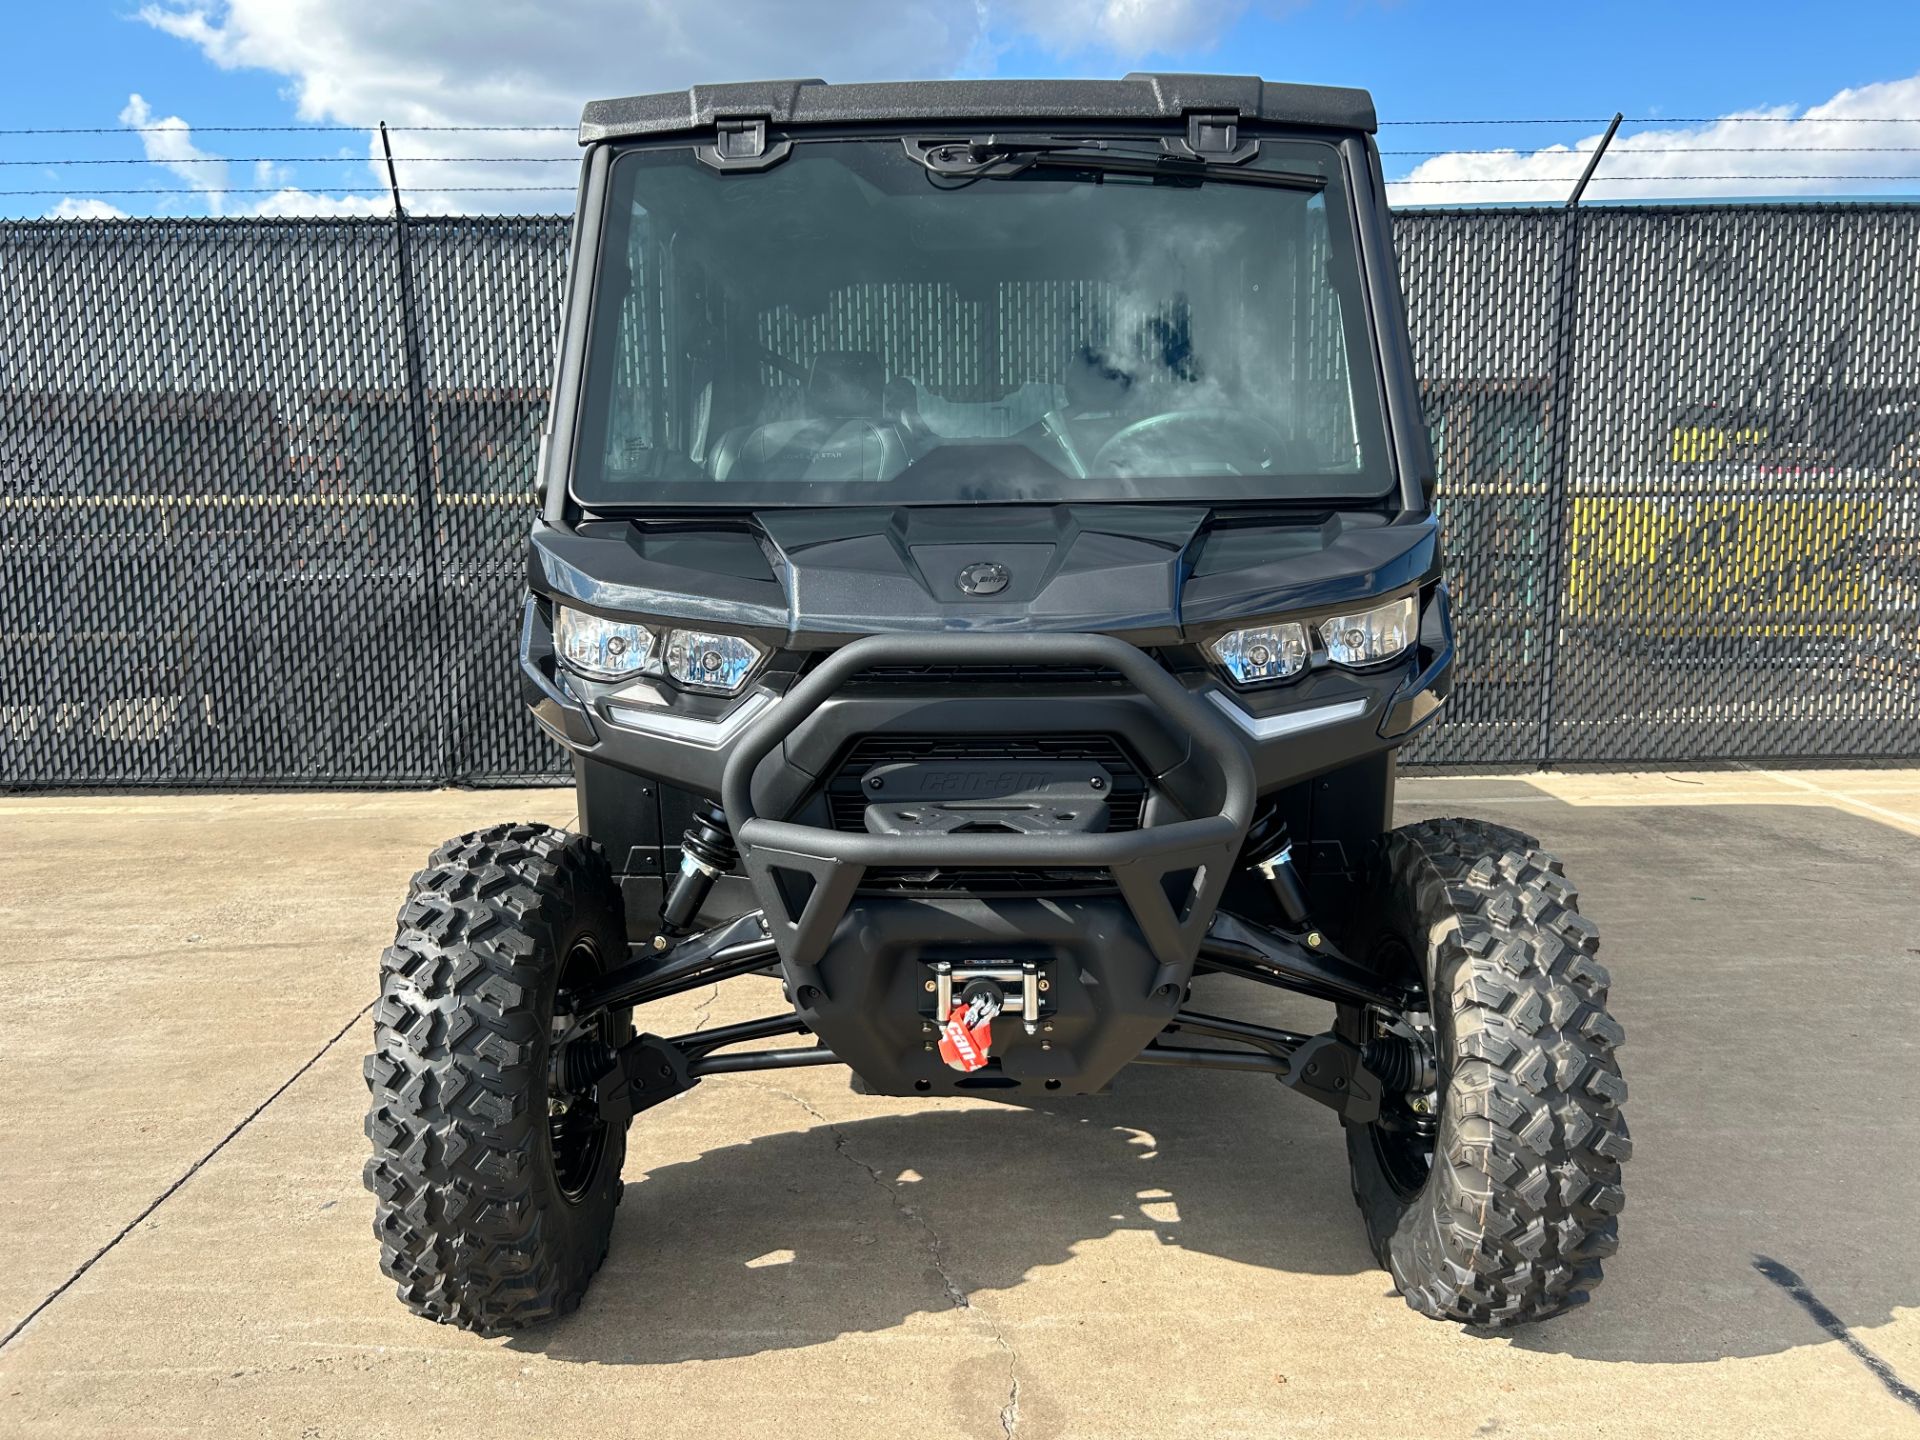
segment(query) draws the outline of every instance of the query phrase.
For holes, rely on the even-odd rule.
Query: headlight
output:
[[[554,611],[554,636],[557,653],[568,667],[590,677],[611,680],[620,679],[645,669],[656,645],[653,632],[639,624],[609,620],[592,614],[556,605]]]
[[[1405,651],[1414,640],[1417,617],[1416,600],[1410,596],[1379,607],[1345,616],[1329,617],[1319,624],[1329,660],[1337,664],[1356,667],[1378,664],[1392,659]]]
[[[768,652],[752,641],[737,635],[673,629],[668,635],[665,653],[665,669],[670,679],[685,688],[722,694],[738,693]]]
[[[1297,623],[1283,623],[1234,631],[1213,641],[1209,647],[1214,657],[1236,683],[1244,685],[1279,679],[1299,673],[1306,665],[1309,653],[1308,635],[1305,626]]]

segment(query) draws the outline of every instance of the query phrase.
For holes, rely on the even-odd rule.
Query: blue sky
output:
[[[838,79],[965,74],[1119,74],[1129,68],[1210,69],[1370,87],[1384,120],[1683,117],[1685,123],[1628,127],[1593,196],[1920,194],[1920,122],[1920,75],[1920,5],[1868,0],[1844,8],[1801,4],[1589,5],[1158,0],[734,0],[725,8],[697,0],[189,0],[72,0],[15,8],[0,127],[103,127],[105,135],[0,135],[0,189],[51,192],[0,197],[0,213],[221,213],[384,210],[366,125],[571,125],[583,98],[711,80],[803,72]],[[1382,150],[1502,151],[1491,156],[1388,154],[1388,175],[1420,180],[1395,193],[1400,202],[1553,198],[1585,159],[1544,147],[1590,145],[1600,126],[1384,127]],[[570,185],[568,137],[545,133],[415,131],[399,136],[403,182],[419,208],[545,209],[565,206]],[[230,133],[217,127],[329,124],[360,127],[348,132]],[[1695,124],[1728,113],[1782,115],[1782,123]],[[501,184],[559,186],[552,192],[473,189]],[[150,187],[187,189],[181,196],[109,193]]]

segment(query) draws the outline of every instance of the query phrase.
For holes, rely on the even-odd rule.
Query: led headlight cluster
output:
[[[664,659],[667,676],[685,688],[724,694],[737,693],[764,657],[765,652],[752,641],[737,635],[676,629],[668,632]]]
[[[1363,668],[1387,662],[1402,654],[1414,641],[1419,611],[1415,597],[1408,596],[1371,609],[1324,619],[1316,625],[1328,662],[1351,668]],[[1290,677],[1306,669],[1312,649],[1308,625],[1299,622],[1275,623],[1233,631],[1212,641],[1208,647],[1211,656],[1237,685],[1252,685]]]
[[[1296,674],[1306,666],[1310,650],[1306,627],[1296,622],[1234,631],[1212,642],[1211,649],[1214,656],[1236,682],[1245,685],[1283,678]]]
[[[1328,657],[1334,663],[1352,668],[1382,663],[1397,657],[1413,643],[1417,621],[1416,601],[1410,596],[1369,610],[1326,619],[1319,626]]]
[[[713,694],[738,694],[768,654],[765,648],[743,636],[675,628],[658,632],[633,622],[617,621],[558,605],[553,608],[556,652],[568,668],[595,679],[616,680],[640,674],[664,674],[684,688]]]
[[[554,634],[557,653],[566,665],[580,674],[612,681],[645,671],[651,661],[656,643],[654,634],[644,626],[611,620],[556,605],[554,613]]]

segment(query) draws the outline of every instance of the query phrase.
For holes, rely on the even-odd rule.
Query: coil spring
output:
[[[731,872],[739,864],[739,853],[724,812],[716,806],[709,805],[695,817],[684,833],[681,841],[682,849],[718,872]]]

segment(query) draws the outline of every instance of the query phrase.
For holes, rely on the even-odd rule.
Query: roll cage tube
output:
[[[1348,173],[1347,194],[1355,225],[1368,322],[1373,332],[1377,377],[1402,504],[1407,513],[1422,514],[1431,511],[1436,480],[1436,467],[1412,357],[1412,347],[1378,148],[1370,136],[1350,136],[1339,142]]]

